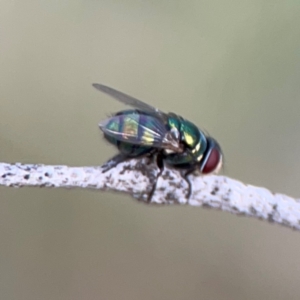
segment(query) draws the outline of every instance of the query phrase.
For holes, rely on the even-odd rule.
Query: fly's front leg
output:
[[[186,171],[181,171],[181,175],[183,179],[187,182],[188,186],[188,192],[186,197],[188,201],[189,200],[192,192],[192,185],[190,181],[188,176],[194,172],[194,169],[190,169]]]

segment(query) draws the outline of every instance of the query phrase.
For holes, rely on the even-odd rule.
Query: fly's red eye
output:
[[[203,174],[207,174],[211,173],[215,171],[217,172],[221,166],[222,164],[222,153],[220,148],[216,141],[211,138],[208,140],[209,144],[208,146],[209,148],[205,155],[204,160],[201,166],[201,173]]]

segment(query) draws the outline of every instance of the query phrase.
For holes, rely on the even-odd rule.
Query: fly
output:
[[[216,173],[221,169],[223,156],[222,151],[217,141],[213,138],[207,135],[194,124],[178,115],[173,113],[165,113],[139,100],[107,86],[100,84],[92,84],[96,89],[127,105],[131,106],[133,109],[125,110],[118,112],[98,125],[103,132],[105,139],[119,150],[119,154],[113,158],[115,165],[125,160],[132,158],[137,158],[145,156],[155,157],[157,164],[160,169],[157,179],[162,173],[164,164],[179,170],[188,185],[188,191],[187,198],[190,198],[192,190],[191,184],[188,178],[189,174],[194,173],[207,174]],[[149,199],[150,201],[156,187],[155,183],[150,194]]]

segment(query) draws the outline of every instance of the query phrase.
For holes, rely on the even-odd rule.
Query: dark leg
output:
[[[163,157],[164,157],[162,153],[154,154],[152,153],[149,157],[149,163],[156,159],[156,163],[158,167],[160,170],[158,174],[155,179],[154,183],[150,192],[147,199],[147,203],[150,203],[153,195],[156,189],[157,180],[161,175],[163,171],[164,167],[163,162]],[[104,173],[115,167],[120,163],[125,161],[131,158],[121,153],[113,157],[101,166],[103,170],[102,173]]]
[[[148,197],[147,202],[150,203],[153,195],[156,189],[157,181],[159,177],[160,177],[162,173],[164,168],[163,161],[163,157],[162,153],[158,153],[155,157],[156,159],[156,163],[158,167],[160,170],[158,174],[155,179],[155,181],[150,192]]]
[[[105,163],[102,166],[103,170],[102,173],[104,173],[115,167],[120,163],[123,162],[129,158],[126,155],[122,154],[118,154],[116,155],[110,159]]]
[[[184,180],[187,182],[188,186],[188,187],[187,200],[189,200],[192,192],[192,186],[190,181],[188,177],[188,176],[194,172],[194,169],[190,169],[190,170],[183,172],[181,174]]]

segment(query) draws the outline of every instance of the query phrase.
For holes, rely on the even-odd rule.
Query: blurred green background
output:
[[[220,142],[225,154],[225,175],[293,196],[299,196],[300,110],[300,3],[294,0],[250,1],[191,0],[183,1],[99,0],[22,1],[0,0],[0,161],[29,163],[66,164],[74,166],[100,165],[116,151],[103,141],[97,123],[109,114],[124,107],[93,89],[90,83],[97,82],[104,83],[141,99],[163,110],[177,112],[206,130]],[[126,196],[82,190],[61,190],[32,188],[14,189],[0,187],[0,300],[31,299],[131,299],[231,299],[300,299],[300,233],[253,219],[237,217],[223,212],[187,207],[150,207],[136,202]]]

